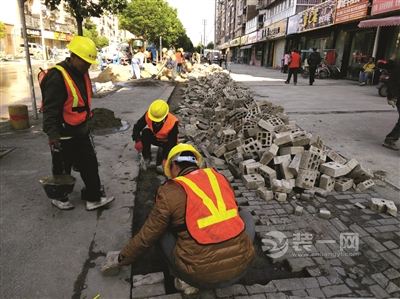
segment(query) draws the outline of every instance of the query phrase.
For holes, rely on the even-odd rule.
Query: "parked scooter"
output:
[[[381,74],[379,78],[379,82],[377,88],[378,88],[378,92],[381,97],[387,97],[388,91],[388,83],[390,76],[390,75],[388,71],[389,70],[383,69],[381,70]]]

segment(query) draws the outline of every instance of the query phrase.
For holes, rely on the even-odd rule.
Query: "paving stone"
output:
[[[269,282],[269,283],[265,285],[257,284],[252,285],[248,286],[245,286],[249,294],[257,294],[271,292],[275,292],[276,290],[276,288],[273,282]]]
[[[248,293],[246,289],[243,285],[235,284],[234,285],[224,288],[222,288],[216,289],[216,294],[218,298],[230,297],[234,296],[243,295],[248,295]]]
[[[386,288],[386,292],[390,293],[390,294],[395,292],[399,292],[400,290],[400,288],[395,284],[393,282],[389,282],[388,286]]]
[[[132,297],[130,298],[147,298],[155,296],[164,295],[165,295],[164,283],[155,283],[157,284],[148,285],[144,285],[134,288],[132,288]]]
[[[322,287],[331,285],[331,283],[326,277],[322,276],[318,277],[317,278],[317,279],[319,283],[320,286]]]
[[[340,275],[342,276],[346,276],[346,272],[344,268],[340,267],[334,267],[335,271]]]
[[[308,278],[303,278],[303,282],[306,288],[306,289],[313,288],[318,288],[319,286],[318,280],[314,277],[306,277]]]
[[[355,290],[356,293],[362,298],[372,298],[372,294],[365,290]]]
[[[233,298],[238,299],[250,299],[248,298],[253,299],[265,299],[267,298],[266,295],[262,294],[255,294],[257,295],[243,296],[236,296]]]
[[[353,279],[349,278],[345,280],[345,282],[349,287],[354,288],[358,288],[359,286]]]
[[[380,255],[392,266],[397,269],[400,269],[400,258],[395,256],[393,253],[389,252],[381,252]]]
[[[383,242],[383,245],[389,249],[399,248],[398,247],[398,245],[392,241],[385,241],[387,242]]]
[[[149,299],[157,299],[155,298],[160,299],[179,299],[183,298],[181,294],[182,293],[176,293],[174,294],[164,295],[152,297],[149,297]],[[203,295],[202,298],[204,298]]]
[[[372,274],[371,277],[374,280],[383,288],[385,288],[387,285],[389,280],[381,273],[374,273],[376,274]]]
[[[369,234],[359,226],[360,225],[353,223],[355,224],[350,225],[349,228],[354,232],[359,234],[359,238],[360,237],[368,236]]]
[[[134,275],[132,278],[132,284],[133,288],[144,285],[149,285],[157,283],[161,283],[164,281],[164,277],[163,272],[158,272],[154,273],[150,273],[145,275]]]
[[[295,296],[299,296],[297,297],[303,298],[308,296],[308,293],[304,290],[294,290],[296,291],[292,291],[292,295]],[[291,299],[292,299],[292,297],[288,297]]]
[[[361,284],[368,285],[373,285],[375,283],[371,278],[367,276],[368,277],[364,277],[361,281]]]
[[[384,272],[383,272],[386,277],[391,280],[394,279],[399,278],[400,276],[400,272],[393,268],[389,268],[389,269]]]
[[[314,288],[312,289],[307,289],[307,292],[309,296],[316,298],[325,298],[325,296],[321,289],[319,288]]]
[[[386,250],[386,249],[382,244],[372,237],[365,237],[361,239],[370,246],[374,251],[378,252],[382,252]]]
[[[305,287],[301,279],[299,278],[289,278],[291,279],[275,280],[273,282],[274,284],[278,290],[279,291],[286,291],[301,290],[305,289]]]
[[[383,288],[378,285],[373,285],[368,288],[375,297],[376,298],[388,298],[389,296],[389,295]]]
[[[340,219],[335,218],[333,219],[330,220],[330,221],[340,232],[347,231],[348,231],[348,227],[339,220]]]
[[[335,285],[323,287],[322,290],[328,298],[329,297],[333,297],[335,296],[349,294],[353,292],[344,284],[340,284],[342,285]]]
[[[288,298],[284,293],[280,292],[277,293],[267,294],[266,295],[267,299],[286,299]]]

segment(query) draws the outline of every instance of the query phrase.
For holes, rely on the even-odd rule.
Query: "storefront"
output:
[[[239,37],[230,41],[230,45],[229,52],[228,61],[233,62],[238,62],[239,57],[239,53],[240,37]]]
[[[285,37],[287,24],[287,20],[286,18],[278,22],[272,24],[264,28],[266,37],[269,43],[267,59],[266,60],[266,65],[275,68],[281,68],[281,61],[283,57],[285,49]]]

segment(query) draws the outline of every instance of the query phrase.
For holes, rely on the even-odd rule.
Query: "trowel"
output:
[[[143,157],[142,153],[140,153],[142,152],[138,153],[139,157],[139,161],[140,169],[143,169],[141,170],[147,171],[147,166]]]

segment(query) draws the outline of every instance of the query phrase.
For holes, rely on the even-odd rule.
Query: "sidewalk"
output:
[[[130,293],[130,268],[126,266],[118,277],[103,277],[99,269],[107,251],[120,249],[131,236],[132,220],[132,211],[138,173],[138,158],[131,139],[131,127],[125,131],[103,136],[95,136],[95,143],[99,164],[100,176],[108,194],[117,197],[109,209],[90,212],[86,211],[84,202],[80,200],[81,180],[78,173],[72,173],[78,179],[70,198],[76,209],[69,211],[61,211],[51,205],[38,181],[42,177],[51,174],[51,161],[46,136],[41,130],[40,121],[36,121],[31,129],[20,132],[1,131],[0,136],[2,146],[14,149],[0,159],[1,220],[1,254],[0,258],[1,270],[1,298],[92,298],[99,294],[104,298],[128,298]],[[172,85],[154,80],[152,86],[141,86],[137,84],[121,89],[117,92],[106,97],[93,99],[93,108],[102,107],[114,110],[115,116],[132,124],[145,112],[149,104],[156,98],[168,99],[173,89]]]
[[[342,80],[321,80],[317,79],[313,86],[308,86],[308,80],[299,76],[297,86],[284,84],[287,75],[275,70],[245,65],[233,64],[230,67],[233,79],[248,87],[254,94],[255,99],[269,101],[275,104],[283,106],[291,119],[296,121],[299,126],[315,135],[319,135],[326,144],[346,157],[355,158],[364,165],[380,175],[391,185],[386,188],[378,188],[382,196],[386,196],[400,204],[399,189],[400,191],[400,165],[399,152],[392,151],[381,146],[384,138],[396,123],[398,116],[397,111],[387,104],[386,99],[379,96],[375,86],[359,86],[356,81]]]

